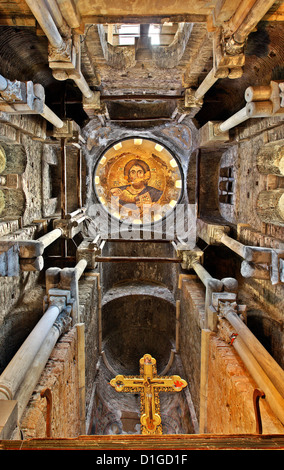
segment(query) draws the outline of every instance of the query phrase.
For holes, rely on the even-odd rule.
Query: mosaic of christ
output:
[[[108,212],[120,220],[139,224],[150,223],[161,219],[168,211],[173,209],[180,199],[181,191],[181,174],[176,161],[168,151],[154,142],[147,140],[148,145],[135,146],[132,139],[124,141],[104,154],[96,168],[95,177],[95,189],[100,201]],[[155,146],[160,149],[159,153],[155,150]]]

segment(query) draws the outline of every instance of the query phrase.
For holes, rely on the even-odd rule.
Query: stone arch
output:
[[[165,368],[170,358],[175,339],[175,303],[171,293],[166,287],[152,285],[139,284],[130,286],[121,286],[117,289],[110,289],[104,297],[102,303],[102,346],[107,360],[116,373],[120,373],[128,375],[139,373],[139,360],[145,353],[149,353],[157,359],[158,374]]]

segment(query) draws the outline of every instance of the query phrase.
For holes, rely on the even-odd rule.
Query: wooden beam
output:
[[[36,22],[37,24],[35,17],[32,15],[22,15],[18,14],[12,15],[2,15],[1,13],[0,20],[0,26],[11,26],[32,27],[36,28]]]
[[[150,118],[150,117],[148,118],[137,118],[129,119],[124,118],[118,119],[111,119],[113,118],[108,119],[108,121],[115,122],[119,123],[120,121],[121,123],[128,122],[141,122],[160,121],[171,121],[174,119],[170,118],[160,117]]]
[[[151,257],[122,257],[124,256],[108,257],[96,256],[96,261],[99,262],[143,262],[172,263],[181,263],[183,259],[177,258],[173,258]]]
[[[180,23],[178,22],[199,23],[207,23],[207,15],[199,14],[189,14],[167,15],[141,16],[123,15],[125,16],[113,15],[106,16],[100,15],[82,15],[82,22],[86,24],[119,24],[123,23],[132,24],[162,24],[166,21],[167,22]]]
[[[220,435],[208,434],[204,435],[200,434],[194,434],[190,435],[162,435],[161,437],[153,435],[147,436],[140,435],[84,436],[77,438],[43,439],[45,438],[22,440],[0,440],[0,449],[7,450],[33,450],[31,449],[46,450],[63,449],[70,450],[74,449],[113,450],[145,450],[149,449],[154,450],[159,449],[159,451],[168,449],[185,450],[185,454],[187,450],[221,450],[225,449],[230,450],[252,449],[267,450],[284,450],[284,434],[265,435],[247,434],[228,434]]]
[[[121,101],[150,100],[150,101],[157,100],[170,100],[183,99],[185,95],[179,94],[181,95],[159,94],[123,94],[119,95],[101,95],[100,97],[101,101]]]

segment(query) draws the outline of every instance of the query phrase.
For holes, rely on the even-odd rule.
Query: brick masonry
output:
[[[253,404],[253,391],[257,386],[234,349],[212,332],[210,339],[209,354],[207,411],[207,428],[206,432],[216,434],[244,434],[256,432],[256,423]],[[200,367],[201,334],[202,321],[204,314],[204,305],[205,293],[202,283],[194,276],[187,276],[182,280],[181,293],[181,313],[180,317],[181,329],[180,347],[181,357],[191,358],[184,365],[186,376],[191,378],[189,386],[197,417],[199,415]],[[263,433],[282,434],[284,430],[283,426],[273,413],[265,400],[260,400],[260,407],[262,419]]]
[[[243,363],[233,348],[213,334],[210,340],[208,385],[207,432],[217,434],[248,434],[256,432],[256,423],[253,404],[253,391],[257,386],[247,371]],[[263,430],[263,434],[283,434],[284,428],[278,419],[275,417],[265,399],[260,399],[260,407]]]
[[[42,398],[40,394],[43,389],[50,388],[52,395],[51,428],[51,438],[76,437],[80,434],[80,420],[79,405],[78,382],[77,357],[76,349],[77,337],[76,328],[73,328],[60,339],[53,351],[43,373],[20,423],[20,427],[24,435],[25,439],[32,438],[41,438],[46,437],[46,425],[47,403],[46,398]]]

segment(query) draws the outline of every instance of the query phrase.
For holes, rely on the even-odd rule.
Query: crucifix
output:
[[[162,429],[160,413],[160,409],[159,392],[178,392],[187,386],[187,382],[178,375],[168,376],[161,377],[157,375],[156,360],[149,354],[145,354],[140,360],[140,376],[130,376],[118,375],[110,381],[110,385],[118,392],[140,393],[141,411],[141,415],[140,419],[141,425],[141,430],[142,434],[162,434]]]

